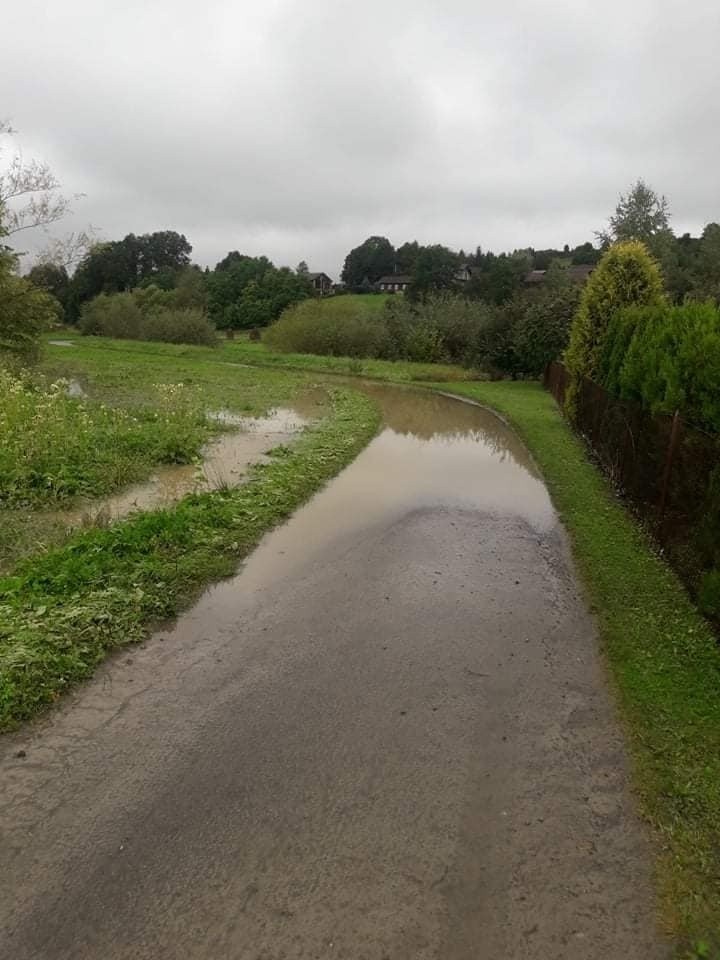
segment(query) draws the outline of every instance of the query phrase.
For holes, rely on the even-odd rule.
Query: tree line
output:
[[[370,237],[347,254],[342,271],[342,281],[352,292],[370,292],[383,276],[402,275],[410,278],[409,297],[417,301],[433,293],[462,289],[466,297],[497,304],[505,303],[521,288],[528,273],[535,270],[597,264],[605,251],[615,243],[630,240],[642,241],[662,269],[665,291],[672,302],[680,303],[687,299],[720,301],[720,224],[713,222],[707,224],[699,237],[687,233],[676,237],[671,227],[668,201],[640,179],[620,199],[606,226],[595,232],[594,238],[574,247],[538,249],[528,247],[498,254],[478,248],[472,254],[437,244],[422,246],[417,241],[405,242],[396,248],[385,236]],[[468,267],[469,278],[460,281],[458,271]]]

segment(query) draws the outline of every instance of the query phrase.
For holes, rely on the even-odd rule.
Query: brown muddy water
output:
[[[235,428],[209,442],[204,448],[202,463],[186,465],[171,465],[159,467],[148,480],[134,485],[108,497],[84,501],[73,509],[56,512],[55,516],[70,527],[75,527],[103,521],[114,521],[136,512],[168,507],[189,494],[240,485],[250,465],[269,461],[268,453],[271,449],[292,441],[310,421],[310,417],[301,415],[298,409],[276,408],[265,417],[259,418],[246,417],[224,410],[211,414],[211,418]],[[309,412],[312,408],[312,403],[306,401],[302,408]]]
[[[268,534],[235,577],[209,588],[194,608],[179,620],[173,631],[183,634],[196,628],[198,622],[231,622],[240,610],[272,585],[342,557],[359,542],[417,512],[442,508],[466,510],[501,517],[518,517],[540,533],[554,527],[557,518],[539,472],[519,438],[498,416],[481,406],[428,391],[357,381],[352,385],[369,396],[382,408],[383,429],[355,461],[292,517],[286,524]]]

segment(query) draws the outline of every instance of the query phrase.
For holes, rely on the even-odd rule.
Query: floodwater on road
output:
[[[237,600],[239,586],[243,592],[261,584],[266,577],[276,578],[332,550],[377,527],[388,526],[407,513],[440,505],[498,515],[516,515],[541,530],[556,523],[549,495],[530,456],[516,434],[498,416],[483,407],[424,390],[360,382],[359,387],[380,406],[384,422],[381,432],[346,470],[292,517],[291,522],[267,537],[235,579],[211,589],[208,604],[216,608],[220,593]]]
[[[382,408],[385,426],[357,459],[281,527],[269,533],[235,576],[211,588],[175,623],[102,665],[93,680],[66,698],[46,719],[0,742],[0,919],[0,953],[16,960],[196,960],[335,957],[347,960],[510,960],[665,960],[668,948],[657,932],[647,839],[635,814],[623,737],[609,696],[593,624],[579,592],[567,545],[541,479],[516,435],[493,414],[478,406],[418,390],[360,384]]]

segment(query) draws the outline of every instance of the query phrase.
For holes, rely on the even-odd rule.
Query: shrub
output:
[[[264,340],[270,348],[278,351],[364,358],[373,358],[382,356],[387,346],[387,331],[382,313],[370,311],[356,302],[344,298],[340,300],[307,300],[285,310],[278,320],[265,331]]]
[[[521,298],[523,305],[514,319],[511,338],[513,351],[513,359],[517,372],[525,376],[539,377],[549,362],[559,358],[567,346],[572,322],[581,294],[580,288],[574,284],[564,284],[539,295]]]
[[[177,300],[176,291],[163,289],[155,284],[149,284],[132,290],[132,296],[141,313],[146,317],[174,307]]]
[[[146,340],[162,341],[170,343],[181,343],[213,346],[217,341],[217,331],[202,309],[195,308],[186,309],[166,309],[150,315],[143,319],[140,327],[140,338]]]
[[[173,302],[173,291],[165,291],[152,285],[129,293],[101,294],[83,306],[79,327],[83,334],[132,339],[158,340],[173,343],[212,345],[216,343],[216,330],[203,310],[197,307],[181,309],[165,305]]]
[[[109,295],[104,293],[97,296],[83,306],[79,326],[82,334],[131,339],[139,339],[143,315],[133,295],[127,292]]]
[[[634,305],[647,306],[664,304],[663,283],[659,268],[642,243],[635,241],[617,243],[605,253],[586,285],[571,328],[569,344],[564,358],[571,377],[566,397],[567,412],[574,414],[578,388],[581,378],[597,379],[605,349],[605,338],[612,319],[623,308]]]
[[[61,312],[60,305],[53,297],[12,272],[10,263],[0,257],[0,360],[24,363],[33,362],[38,356],[41,333],[59,319]]]
[[[661,306],[627,309],[618,313],[609,326],[601,370],[602,381],[608,390],[621,398],[637,402],[653,413],[672,413],[677,409],[688,421],[715,432],[720,431],[720,313],[713,303],[690,303],[680,306]]]

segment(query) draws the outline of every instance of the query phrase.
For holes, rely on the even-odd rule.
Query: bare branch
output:
[[[70,199],[59,192],[60,184],[47,163],[36,160],[24,161],[20,152],[15,152],[4,172],[0,172],[0,234],[9,235],[37,227],[45,227],[60,219],[70,211]],[[7,121],[0,121],[0,135],[10,136],[14,132]]]
[[[86,229],[72,232],[60,238],[52,238],[48,243],[37,255],[36,264],[51,264],[58,267],[72,268],[78,264],[83,258],[97,243],[99,239],[99,231],[89,224]]]

